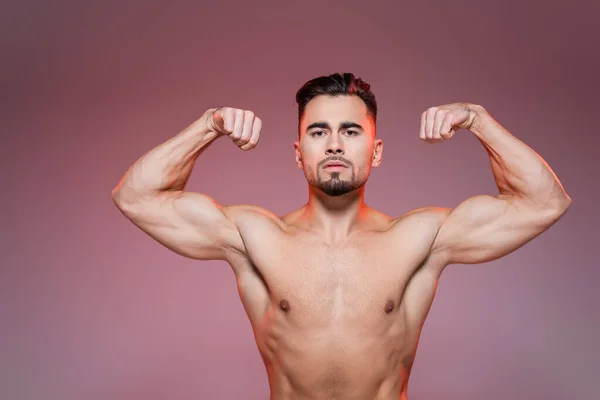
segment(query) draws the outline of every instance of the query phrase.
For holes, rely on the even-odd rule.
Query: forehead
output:
[[[313,122],[322,121],[330,122],[334,124],[343,121],[350,121],[359,123],[366,128],[367,122],[370,119],[368,115],[368,110],[365,103],[357,96],[352,95],[332,96],[321,95],[314,98],[306,105],[303,117],[301,123],[301,130]]]

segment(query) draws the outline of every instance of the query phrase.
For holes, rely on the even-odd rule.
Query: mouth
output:
[[[331,171],[340,171],[348,167],[345,165],[341,163],[329,163],[324,166],[324,169]]]
[[[333,160],[326,162],[323,167],[325,168],[334,167],[342,167],[346,168],[348,166],[344,162],[336,160]]]

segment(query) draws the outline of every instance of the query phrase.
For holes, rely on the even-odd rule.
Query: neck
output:
[[[324,235],[327,242],[330,243],[342,241],[358,228],[365,223],[369,217],[368,208],[364,201],[364,192],[365,188],[364,185],[356,190],[337,197],[329,196],[318,189],[309,185],[309,199],[303,210],[303,219],[310,229],[318,232]]]

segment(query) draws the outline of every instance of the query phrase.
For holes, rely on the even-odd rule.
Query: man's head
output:
[[[376,126],[377,106],[375,96],[370,90],[370,85],[350,73],[343,73],[315,78],[305,83],[297,92],[299,141],[294,143],[298,168],[302,169],[309,184],[330,196],[339,196],[360,188],[367,182],[371,167],[376,167],[380,164],[383,144],[381,140],[376,139]],[[330,165],[337,162],[340,166]]]

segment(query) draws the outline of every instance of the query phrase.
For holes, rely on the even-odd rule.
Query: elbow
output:
[[[563,191],[562,191],[561,195],[557,197],[553,203],[555,211],[556,212],[561,215],[566,213],[569,209],[571,207],[572,201],[570,197]]]
[[[533,218],[532,221],[538,226],[546,228],[554,224],[566,214],[570,208],[572,201],[566,194],[564,196],[554,197],[542,204],[537,204],[529,203],[527,207],[530,210],[529,215]]]
[[[127,215],[127,211],[128,207],[124,201],[122,197],[121,193],[113,191],[111,193],[111,199],[113,203],[122,214]]]
[[[132,206],[134,202],[131,196],[127,196],[123,191],[117,187],[111,191],[111,199],[113,203],[118,209],[124,213],[128,212]]]
[[[117,187],[118,188],[114,188],[111,192],[111,199],[116,206],[119,208],[124,201],[124,200],[122,191]]]
[[[565,194],[559,198],[558,198],[553,201],[551,206],[547,208],[547,212],[545,213],[552,222],[553,223],[557,221],[564,215],[567,213],[571,206],[572,202],[571,198]]]
[[[111,194],[111,198],[113,202],[117,207],[122,208],[127,207],[138,202],[140,198],[141,192],[138,188],[123,180],[116,186],[112,189]]]
[[[132,202],[124,199],[118,194],[111,194],[111,198],[113,203],[123,216],[124,216],[128,219],[132,220],[136,218],[139,214],[139,206]]]
[[[565,193],[565,197],[561,202],[558,210],[560,214],[561,215],[566,214],[570,208],[572,203],[572,202],[571,198],[567,195]]]

